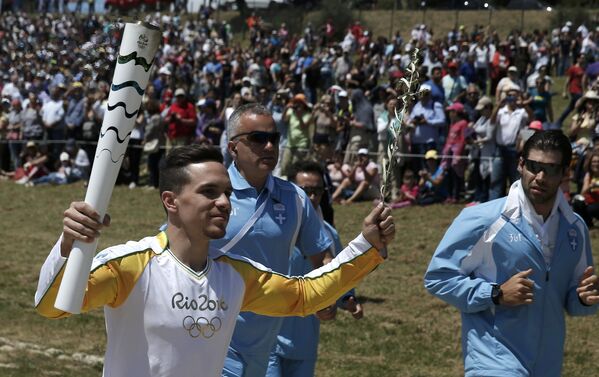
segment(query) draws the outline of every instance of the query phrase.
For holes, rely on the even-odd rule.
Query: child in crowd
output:
[[[415,175],[413,171],[407,168],[403,175],[402,184],[400,190],[397,197],[391,205],[391,208],[395,209],[410,206],[415,203],[418,197],[419,187],[417,180],[415,179]]]

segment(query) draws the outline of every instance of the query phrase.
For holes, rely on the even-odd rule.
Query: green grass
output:
[[[459,376],[462,372],[460,343],[459,312],[424,292],[422,277],[432,254],[443,233],[460,210],[460,206],[433,206],[425,208],[411,208],[395,211],[398,228],[398,239],[390,248],[390,259],[358,287],[358,295],[365,304],[365,318],[356,322],[345,313],[340,313],[337,320],[322,325],[317,376],[333,377],[342,376]],[[84,199],[85,189],[80,183],[68,186],[27,188],[0,180],[0,239],[4,240],[0,249],[0,314],[0,376],[101,376],[101,367],[81,365],[67,356],[77,352],[94,355],[104,355],[105,335],[102,310],[96,310],[91,313],[62,320],[47,320],[37,315],[32,306],[39,270],[47,254],[61,232],[62,213],[71,201]],[[157,192],[116,187],[109,210],[114,222],[100,239],[100,248],[153,234],[164,219]],[[597,317],[568,320],[568,336],[564,369],[564,376],[588,376],[587,365],[593,365],[599,356],[599,340],[592,335],[599,324]],[[359,231],[362,218],[368,211],[370,205],[362,203],[354,206],[336,208],[337,225],[343,241],[347,242]],[[11,350],[6,346],[18,341],[60,350],[56,357],[25,349]],[[555,116],[559,115],[567,102],[557,95],[554,99]],[[557,79],[553,90],[560,92],[564,79]],[[592,231],[594,245],[599,245],[599,232]]]
[[[365,304],[365,318],[357,321],[342,311],[335,322],[323,323],[316,376],[427,376],[459,376],[462,372],[460,344],[460,321],[458,311],[427,294],[423,287],[422,277],[437,243],[461,207],[437,205],[425,208],[408,208],[395,211],[398,233],[397,240],[390,248],[390,258],[357,288],[358,295]],[[0,376],[101,376],[101,367],[81,365],[63,356],[79,352],[102,356],[106,344],[102,310],[61,320],[47,320],[37,315],[33,308],[33,298],[40,266],[61,231],[62,213],[70,201],[83,199],[85,190],[82,185],[24,188],[3,180],[0,184],[0,199],[1,217],[0,236],[2,240],[0,287]],[[164,218],[156,191],[134,190],[116,187],[109,210],[113,220],[112,226],[103,233],[100,243],[102,247],[153,234]],[[594,365],[599,357],[599,341],[593,332],[599,325],[597,316],[568,320],[568,336],[563,376],[590,376],[588,367]],[[342,240],[347,243],[359,230],[362,218],[369,210],[369,204],[361,203],[350,207],[336,207],[336,217]],[[54,357],[26,350],[9,350],[5,345],[17,341],[31,343],[47,348],[58,348],[62,357]],[[593,231],[591,235],[595,246],[599,241],[599,232]]]

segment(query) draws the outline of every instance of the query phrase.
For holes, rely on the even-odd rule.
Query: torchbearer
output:
[[[105,113],[85,201],[103,218],[106,211],[127,146],[148,80],[152,63],[160,42],[161,34],[159,27],[146,23],[140,22],[136,24],[128,23],[125,27],[107,105],[108,111]],[[74,242],[55,303],[56,308],[72,313],[80,313],[89,272],[97,245],[97,240],[91,243]]]
[[[110,247],[96,255],[92,269],[88,271],[83,312],[103,305],[108,339],[103,376],[154,377],[221,376],[226,352],[240,311],[247,311],[270,316],[305,316],[330,305],[383,261],[378,251],[394,239],[395,229],[389,209],[380,204],[364,219],[361,233],[332,261],[302,277],[289,278],[247,258],[235,255],[235,247],[228,253],[210,246],[210,240],[224,237],[231,212],[230,196],[233,189],[220,152],[212,147],[190,145],[174,148],[165,159],[160,172],[160,197],[167,214],[167,227],[165,231],[138,241]],[[85,202],[72,203],[65,215],[63,234],[50,253],[42,268],[35,299],[37,311],[45,317],[54,318],[66,317],[70,314],[52,306],[62,276],[63,266],[74,241],[94,242],[103,226],[98,213]],[[279,247],[281,252],[287,252],[286,248],[273,243],[271,247]]]

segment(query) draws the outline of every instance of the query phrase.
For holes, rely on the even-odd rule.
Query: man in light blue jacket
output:
[[[561,375],[565,329],[564,311],[574,316],[595,314],[599,300],[599,283],[594,271],[588,230],[581,218],[574,214],[563,196],[559,186],[567,172],[571,157],[571,148],[567,137],[560,131],[548,131],[535,134],[526,142],[518,166],[521,178],[512,185],[507,197],[465,209],[453,222],[436,250],[425,275],[425,287],[429,292],[462,311],[462,346],[466,376],[506,377],[537,376],[549,377]]]

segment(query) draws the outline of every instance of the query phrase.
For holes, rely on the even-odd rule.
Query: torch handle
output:
[[[80,314],[83,300],[86,289],[93,258],[97,247],[98,238],[93,243],[84,243],[79,241],[75,241],[67,262],[59,291],[55,303],[55,308],[75,314]]]

